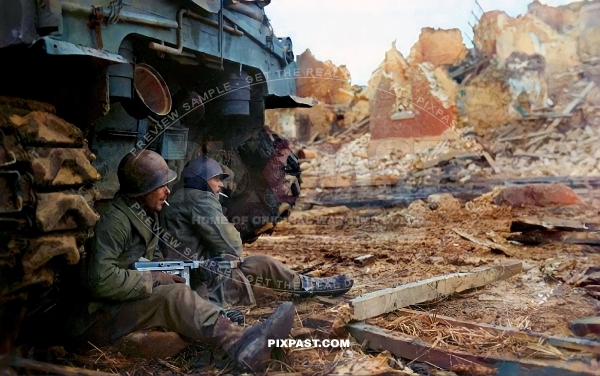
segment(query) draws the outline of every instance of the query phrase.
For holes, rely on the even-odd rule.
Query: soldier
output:
[[[224,215],[219,199],[219,194],[224,185],[222,181],[230,176],[224,173],[219,163],[205,156],[193,158],[184,168],[182,174],[184,187],[178,190],[173,196],[170,206],[160,213],[161,227],[181,244],[177,249],[172,242],[161,242],[161,248],[167,259],[184,260],[190,257],[203,260],[216,258],[234,260],[242,257],[242,242],[239,233]],[[208,295],[220,304],[231,305],[253,305],[254,301],[251,289],[243,286],[258,284],[279,291],[289,292],[302,296],[331,296],[342,295],[351,288],[353,281],[342,275],[325,278],[316,278],[294,272],[284,264],[270,257],[261,255],[244,257],[238,269],[241,274],[231,276],[220,280],[225,283],[220,295]],[[246,300],[244,293],[250,294]]]
[[[88,304],[88,312],[96,311],[96,319],[90,323],[82,337],[95,343],[110,342],[133,331],[156,327],[163,327],[195,340],[209,341],[222,348],[239,364],[254,371],[260,371],[270,357],[269,339],[284,339],[289,335],[294,319],[294,306],[289,302],[283,303],[266,321],[245,330],[231,322],[225,315],[222,308],[202,298],[187,286],[183,278],[162,272],[130,270],[130,266],[141,257],[154,260],[163,258],[158,248],[157,213],[161,210],[170,192],[166,185],[177,177],[159,154],[146,150],[135,154],[129,154],[123,158],[118,168],[120,189],[95,227],[90,251],[85,260],[82,274],[84,285],[95,302]]]

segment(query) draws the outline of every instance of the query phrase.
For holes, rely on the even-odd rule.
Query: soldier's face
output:
[[[209,179],[207,182],[214,194],[218,195],[224,185],[222,181],[219,176],[215,176],[215,177]]]
[[[148,210],[155,212],[160,212],[170,192],[166,185],[161,187],[160,187],[149,193],[139,198],[140,203]]]

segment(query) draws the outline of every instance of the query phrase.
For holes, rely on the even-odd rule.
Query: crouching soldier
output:
[[[224,215],[219,199],[219,194],[224,185],[222,181],[230,176],[224,172],[218,162],[205,156],[199,156],[187,163],[182,172],[183,186],[173,196],[168,207],[163,210],[160,215],[161,225],[165,231],[182,243],[178,249],[168,242],[161,242],[161,250],[167,259],[185,260],[191,257],[203,260],[239,260],[242,256],[243,247],[239,233]],[[237,268],[231,269],[232,274],[225,278],[220,278],[221,288],[218,295],[213,293],[207,296],[222,305],[253,305],[252,289],[247,286],[257,284],[278,291],[290,292],[300,296],[331,296],[342,295],[351,289],[353,282],[344,275],[340,275],[324,278],[315,278],[292,271],[284,264],[268,256],[259,255],[242,258],[240,263],[236,262]],[[214,271],[219,275],[215,265]]]
[[[225,315],[222,308],[202,298],[187,286],[183,278],[168,273],[131,270],[131,265],[142,257],[152,260],[162,259],[162,255],[158,249],[157,226],[157,214],[163,207],[170,192],[166,185],[177,177],[159,154],[151,151],[141,151],[137,155],[129,154],[123,158],[118,168],[119,191],[95,227],[91,247],[84,262],[82,277],[84,285],[93,302],[88,305],[88,312],[96,312],[95,317],[82,335],[84,339],[97,343],[110,342],[131,332],[156,327],[162,327],[192,339],[211,342],[225,350],[229,356],[241,365],[254,371],[260,371],[270,357],[269,339],[285,339],[290,333],[294,318],[294,306],[289,302],[281,304],[275,313],[263,322],[245,330],[231,322]]]

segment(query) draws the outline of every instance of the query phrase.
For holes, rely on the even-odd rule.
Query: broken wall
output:
[[[481,132],[540,113],[562,110],[573,97],[574,85],[584,77],[593,78],[595,70],[591,65],[597,65],[600,55],[600,2],[576,2],[562,7],[551,7],[535,1],[529,5],[527,14],[514,18],[501,11],[492,11],[484,13],[474,30],[474,42],[478,60],[490,60],[481,71],[465,79],[463,100],[465,104],[463,115],[474,128]],[[585,116],[591,120],[594,116]]]
[[[296,79],[297,91],[297,96],[314,98],[319,103],[312,108],[276,109],[266,111],[266,123],[275,131],[287,137],[303,141],[316,138],[323,138],[332,133],[345,129],[348,125],[364,120],[368,115],[368,99],[361,93],[361,89],[350,85],[350,72],[343,66],[336,66],[330,61],[319,61],[308,49],[297,57],[298,70]]]
[[[468,51],[462,42],[462,36],[458,29],[447,30],[423,28],[417,43],[412,48],[409,56],[406,60],[397,49],[394,43],[381,64],[370,79],[367,96],[371,99],[370,106],[371,113],[369,154],[381,156],[388,154],[394,150],[399,150],[407,154],[413,154],[436,145],[442,140],[457,138],[454,129],[458,122],[456,105],[457,85],[450,77],[445,67],[461,62],[467,55]]]

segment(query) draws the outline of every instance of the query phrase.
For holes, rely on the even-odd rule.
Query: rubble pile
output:
[[[474,29],[474,48],[470,51],[464,46],[460,31],[425,28],[406,59],[393,45],[367,84],[349,103],[369,103],[368,118],[354,123],[354,127],[369,122],[369,130],[348,135],[348,129],[330,126],[329,137],[322,137],[320,142],[301,140],[300,148],[317,149],[316,158],[303,161],[303,170],[307,180],[306,188],[342,187],[355,184],[359,185],[381,183],[435,184],[450,181],[463,183],[471,180],[555,176],[600,176],[600,153],[594,147],[600,138],[600,73],[599,28],[600,2],[580,2],[558,7],[549,7],[534,0],[526,14],[514,18],[501,11],[485,12]],[[331,103],[324,86],[328,84],[322,80],[303,93]],[[316,176],[333,178],[315,186]]]
[[[456,101],[457,85],[451,78],[443,67],[461,62],[468,52],[462,41],[462,37],[458,29],[448,30],[436,30],[429,28],[424,28],[417,43],[413,47],[407,60],[396,48],[395,42],[385,56],[384,60],[374,72],[370,80],[366,91],[370,101],[371,122],[370,127],[372,138],[369,148],[370,153],[383,154],[392,149],[400,147],[407,153],[415,153],[432,146],[436,145],[439,141],[456,138],[453,128],[458,124]]]
[[[529,137],[524,139],[519,145],[507,141],[494,143],[496,148],[502,150],[496,157],[496,162],[500,170],[513,177],[542,176],[600,176],[600,151],[595,147],[600,140],[600,128],[587,125],[583,128],[570,129],[563,133],[557,131],[547,134],[548,140],[541,140]]]
[[[431,147],[413,154],[408,154],[400,148],[393,149],[384,154],[369,154],[369,148],[372,144],[370,132],[359,137],[347,143],[339,145],[339,150],[331,143],[319,144],[314,150],[314,158],[303,159],[301,164],[303,184],[303,188],[333,188],[354,185],[364,185],[397,184],[399,179],[406,183],[415,184],[428,179],[426,172],[430,175],[442,174],[442,169],[435,166],[446,161],[451,158],[462,157],[455,161],[460,164],[464,174],[455,176],[459,180],[467,176],[463,181],[470,179],[472,175],[489,176],[493,173],[492,168],[484,164],[480,167],[472,161],[480,159],[481,146],[473,140],[462,137],[442,141]],[[299,155],[305,155],[305,148]],[[448,155],[448,149],[453,151]]]
[[[421,373],[419,362],[429,362],[442,369],[469,374],[496,374],[499,366],[509,361],[537,371],[561,368],[562,374],[596,373],[599,350],[597,304],[599,285],[598,254],[589,245],[599,245],[597,211],[566,185],[534,185],[500,188],[465,203],[448,194],[431,195],[424,200],[415,200],[407,208],[393,207],[350,208],[345,206],[315,208],[293,213],[289,220],[278,226],[272,236],[262,238],[245,249],[251,254],[268,254],[287,260],[290,267],[320,275],[344,273],[360,281],[345,297],[310,301],[298,311],[303,327],[329,331],[329,336],[338,335],[334,328],[347,330],[358,344],[365,344],[378,353],[388,349],[413,371]],[[308,351],[292,352],[293,365],[314,363],[326,355],[320,352],[307,359]],[[338,154],[351,158],[348,145],[358,146],[359,142],[352,142],[339,148]],[[454,359],[467,359],[465,366],[483,365],[486,369],[460,368]],[[416,311],[405,306],[428,300]],[[462,291],[448,296],[447,285]],[[364,150],[369,140],[362,136],[360,144]],[[584,362],[575,365],[576,358]]]
[[[298,69],[295,73],[299,97],[312,98],[319,102],[313,108],[302,108],[265,110],[265,120],[267,125],[276,132],[290,138],[302,141],[312,140],[325,137],[333,132],[346,129],[348,125],[364,120],[369,114],[369,102],[362,92],[361,88],[350,85],[350,72],[343,66],[337,67],[330,61],[323,62],[316,59],[308,48],[303,54],[297,56]]]

